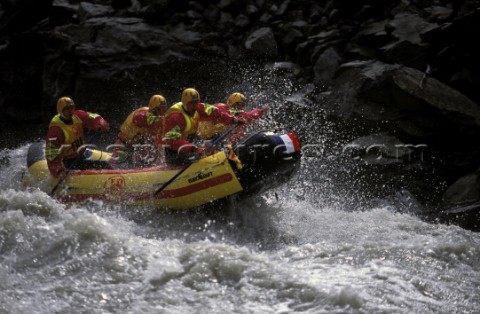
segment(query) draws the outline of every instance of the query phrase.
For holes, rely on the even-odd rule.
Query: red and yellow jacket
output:
[[[246,122],[242,125],[237,126],[237,128],[229,134],[227,138],[233,143],[237,142],[244,137],[245,133],[244,127],[251,124],[257,120],[261,118],[263,113],[261,109],[254,109],[250,111],[246,112],[242,110],[237,110],[233,107],[229,107],[225,104],[221,103],[213,104],[219,111],[226,112],[236,117]],[[227,131],[227,130],[231,124],[216,123],[211,119],[205,119],[199,122],[198,129],[198,134],[200,138],[207,139],[211,139],[220,135]]]
[[[157,116],[149,112],[149,107],[141,107],[130,113],[126,119],[121,126],[118,136],[122,141],[128,144],[136,138],[137,136],[142,135],[149,137],[152,143],[156,143],[161,141],[162,136],[163,132],[164,116]]]
[[[168,145],[170,149],[177,151],[182,147],[182,152],[189,152],[195,147],[190,143],[191,137],[196,136],[199,121],[211,120],[217,123],[232,124],[235,118],[234,116],[227,112],[217,110],[217,108],[211,105],[199,103],[195,113],[192,117],[184,110],[181,102],[178,102],[168,109],[165,115],[164,139],[164,144]]]
[[[45,155],[50,173],[56,178],[61,172],[66,170],[62,160],[72,159],[79,155],[85,143],[83,127],[94,130],[100,125],[108,124],[99,114],[91,113],[81,110],[76,110],[73,115],[71,121],[64,121],[59,114],[55,115],[50,122],[46,138],[46,144]]]

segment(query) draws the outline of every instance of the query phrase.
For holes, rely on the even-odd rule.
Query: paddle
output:
[[[83,151],[82,154],[77,155],[74,159],[70,165],[70,167],[66,170],[64,178],[58,181],[49,194],[49,196],[53,196],[53,195],[58,188],[62,183],[68,176],[76,162],[83,156]],[[99,133],[94,133],[88,138],[86,143],[91,143],[93,140]]]
[[[171,183],[185,171],[195,162],[203,156],[201,155],[196,155],[187,165],[170,179],[161,186],[154,194],[154,196],[155,196],[162,191]],[[221,135],[210,144],[205,150],[207,152],[215,146],[230,133],[236,128],[238,127],[238,124],[234,124],[233,126],[229,128],[226,132]]]

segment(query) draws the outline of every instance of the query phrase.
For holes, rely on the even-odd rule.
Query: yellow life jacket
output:
[[[146,128],[137,126],[133,123],[133,119],[135,114],[139,111],[144,110],[148,111],[150,107],[142,107],[137,109],[131,113],[129,115],[126,119],[121,126],[120,130],[124,136],[129,142],[139,135],[147,135],[148,131]],[[158,121],[160,117],[150,113],[151,112],[147,112],[147,124],[150,125]],[[161,134],[158,135],[161,136]]]
[[[228,128],[228,126],[221,123],[214,123],[210,121],[200,121],[198,126],[197,135],[201,138],[205,140],[212,139],[224,133]]]
[[[64,144],[59,148],[54,146],[48,141],[46,149],[46,155],[47,159],[51,161],[61,154],[64,158],[68,159],[73,158],[78,155],[78,150],[84,143],[83,123],[80,118],[75,115],[72,116],[73,124],[65,124],[60,118],[60,113],[54,116],[49,125],[49,128],[53,126],[57,126],[61,128],[64,134],[65,140]]]
[[[177,139],[181,138],[182,139],[187,140],[189,136],[195,134],[197,130],[199,115],[196,111],[193,117],[187,114],[183,108],[181,102],[178,102],[170,107],[165,114],[165,120],[167,120],[170,115],[174,112],[178,112],[182,114],[186,122],[185,130],[181,130],[181,133],[177,133],[177,130],[172,130],[166,133],[165,136],[173,139]]]
[[[229,126],[221,123],[215,123],[211,121],[200,121],[198,125],[197,135],[201,138],[205,140],[212,139],[217,137],[222,134],[228,130]],[[235,116],[239,113],[244,112],[242,111],[236,110],[235,108],[231,107],[229,109],[229,113]]]

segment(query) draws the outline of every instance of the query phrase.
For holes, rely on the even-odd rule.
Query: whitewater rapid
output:
[[[25,190],[21,184],[27,146],[14,149],[2,149],[0,155],[0,313],[476,313],[480,307],[480,235],[453,225],[429,223],[413,215],[400,212],[388,204],[346,211],[342,202],[333,202],[331,195],[323,195],[318,176],[312,181],[301,175],[288,185],[244,200],[231,200],[219,208],[181,212],[168,212],[147,208],[132,208],[95,202],[84,204],[62,204],[37,190]],[[301,167],[311,172],[306,158]]]

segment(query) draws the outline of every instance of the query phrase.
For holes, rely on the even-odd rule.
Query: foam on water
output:
[[[0,190],[9,189],[9,188],[18,189],[22,189],[22,181],[23,175],[26,170],[26,156],[27,150],[29,145],[25,145],[16,149],[0,149],[0,173],[1,177],[0,182]]]
[[[223,313],[449,313],[457,312],[473,313],[480,305],[477,295],[480,282],[480,235],[454,226],[428,223],[413,215],[400,213],[389,205],[346,211],[342,202],[332,202],[332,195],[324,195],[318,182],[304,180],[245,200],[234,200],[212,211],[163,212],[148,208],[129,208],[97,202],[69,205],[62,204],[36,189],[24,190],[19,182],[23,170],[26,146],[15,150],[1,150],[1,156],[8,156],[9,162],[0,167],[0,311],[8,313],[46,313],[59,312],[192,313],[196,312]]]

